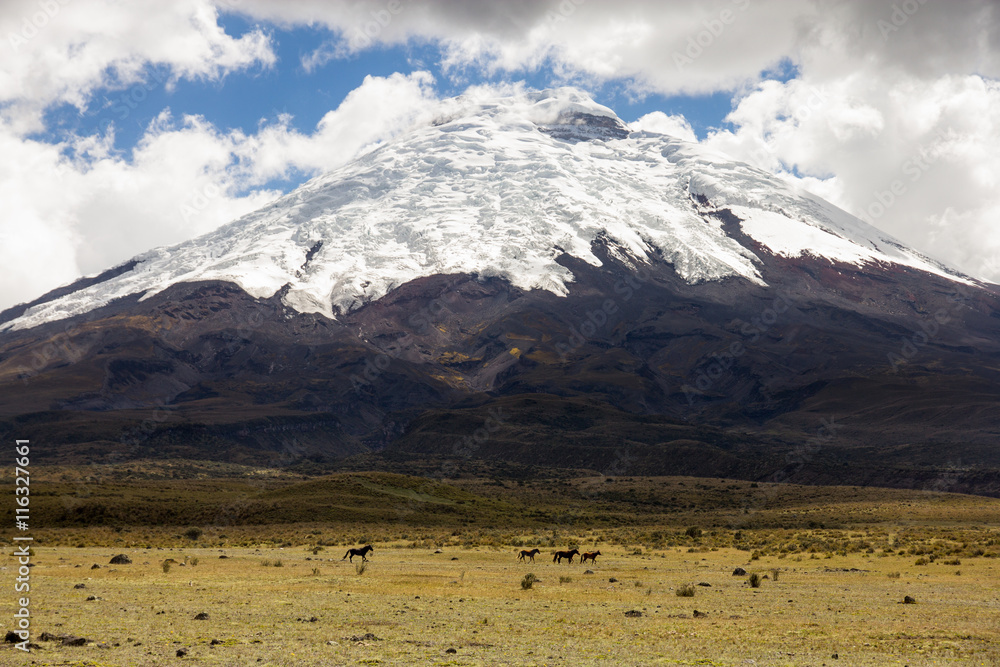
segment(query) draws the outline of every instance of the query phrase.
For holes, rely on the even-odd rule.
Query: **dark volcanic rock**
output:
[[[993,408],[1000,398],[1000,299],[992,286],[962,286],[939,277],[895,266],[856,266],[760,254],[764,287],[738,279],[689,286],[664,262],[653,262],[640,280],[600,239],[593,246],[600,268],[566,255],[559,260],[575,277],[567,297],[516,288],[502,279],[455,275],[416,279],[334,320],[291,310],[278,297],[255,299],[231,283],[181,283],[142,301],[131,296],[75,319],[0,335],[0,406],[0,433],[13,433],[29,418],[38,437],[59,444],[40,452],[41,459],[68,464],[127,458],[173,457],[261,463],[324,463],[366,453],[368,465],[414,468],[424,461],[453,456],[454,434],[490,430],[468,457],[493,463],[606,470],[613,466],[622,431],[631,434],[627,474],[707,476],[814,483],[936,488],[946,478],[949,491],[1000,495],[1000,449],[993,446],[1000,416]],[[46,346],[58,337],[63,352],[45,357]],[[727,219],[722,222],[736,239],[739,224]],[[150,409],[159,410],[157,420],[143,422]],[[829,405],[839,406],[831,424]],[[295,452],[283,446],[294,436]],[[34,359],[52,359],[36,369]]]

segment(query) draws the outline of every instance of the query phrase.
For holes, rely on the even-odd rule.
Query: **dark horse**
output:
[[[581,559],[581,563],[586,563],[588,559],[596,564],[596,557],[602,554],[599,550],[594,552],[586,552],[582,554]]]
[[[562,558],[567,558],[572,565],[573,559],[576,555],[580,553],[579,550],[575,548],[569,551],[560,551],[554,552],[553,562],[561,563]]]
[[[353,563],[353,557],[358,556],[362,557],[363,562],[367,561],[366,557],[368,553],[374,550],[373,546],[367,545],[361,548],[350,548],[342,560],[348,559]]]
[[[524,561],[527,557],[532,562],[534,562],[534,556],[540,553],[540,549],[535,548],[531,550],[521,550],[517,560]]]

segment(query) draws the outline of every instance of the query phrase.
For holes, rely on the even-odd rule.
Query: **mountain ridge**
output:
[[[601,234],[615,241],[625,262],[644,263],[654,254],[666,259],[689,283],[735,276],[759,282],[760,249],[791,258],[806,253],[848,263],[894,262],[970,283],[968,277],[927,258],[813,195],[795,190],[776,177],[684,141],[648,132],[631,132],[615,114],[575,89],[559,89],[483,101],[448,100],[442,107],[451,111],[363,154],[345,166],[318,177],[259,210],[190,241],[140,254],[127,263],[124,271],[70,291],[56,290],[52,299],[9,313],[0,330],[23,328],[81,313],[131,294],[152,295],[179,281],[220,280],[233,281],[253,296],[267,298],[282,290],[285,303],[301,312],[319,312],[332,319],[413,279],[437,274],[462,273],[504,277],[522,289],[542,288],[563,295],[573,278],[555,260],[563,252],[595,264],[589,244]],[[757,250],[738,241],[714,219],[724,209],[737,217],[740,234],[757,245]]]
[[[721,476],[751,479],[930,487],[946,479],[951,490],[1000,495],[1000,291],[937,264],[835,208],[764,173],[662,135],[623,132],[620,120],[572,91],[523,97],[523,104],[451,101],[449,112],[257,212],[190,243],[146,253],[124,271],[35,307],[0,330],[0,435],[44,441],[38,461],[84,462],[167,458],[207,459],[256,464],[300,462],[332,469],[384,468],[477,474],[542,466],[621,472],[621,455],[635,474]],[[492,141],[504,149],[493,156],[481,148]],[[469,105],[486,113],[470,121]]]

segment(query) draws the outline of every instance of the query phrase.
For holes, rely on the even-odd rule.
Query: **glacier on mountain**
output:
[[[757,254],[728,235],[710,209],[728,209],[742,220],[741,231],[775,254],[794,258],[804,254],[852,264],[895,263],[964,281],[964,277],[930,260],[821,199],[794,188],[780,178],[674,137],[650,132],[633,132],[610,110],[576,90],[566,88],[485,100],[459,97],[443,101],[438,115],[333,171],[313,179],[265,207],[193,240],[138,255],[133,270],[33,307],[2,328],[24,328],[84,313],[134,293],[148,297],[182,281],[233,281],[254,297],[270,297],[286,286],[283,301],[295,310],[334,316],[381,297],[399,285],[424,276],[461,273],[503,277],[519,288],[567,294],[573,275],[555,260],[564,252],[596,266],[601,262],[590,250],[598,235],[617,243],[614,252],[629,262],[644,262],[656,252],[690,283],[738,277],[763,285]]]

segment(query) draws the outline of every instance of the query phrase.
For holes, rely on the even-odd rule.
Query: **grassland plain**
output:
[[[238,471],[223,480],[176,476],[177,471],[146,466],[139,476],[111,471],[82,485],[70,470],[39,470],[39,522],[32,572],[33,640],[40,646],[29,657],[7,644],[0,648],[0,664],[73,665],[659,665],[1000,665],[1000,500],[948,494],[847,487],[774,486],[716,479],[656,478],[465,479],[442,481],[378,473],[341,474],[307,479],[281,471]],[[15,609],[15,558],[3,557],[2,627],[9,630]],[[550,553],[570,546],[602,551],[595,564],[553,565]],[[341,559],[347,546],[369,541],[376,549],[365,569]],[[83,647],[39,640],[42,632],[86,638]],[[516,561],[517,550],[540,547],[535,564]],[[132,558],[130,565],[108,563],[119,552]],[[538,579],[528,589],[521,586],[528,572]],[[750,587],[751,574],[761,575],[759,588]],[[676,593],[691,584],[693,597]]]

